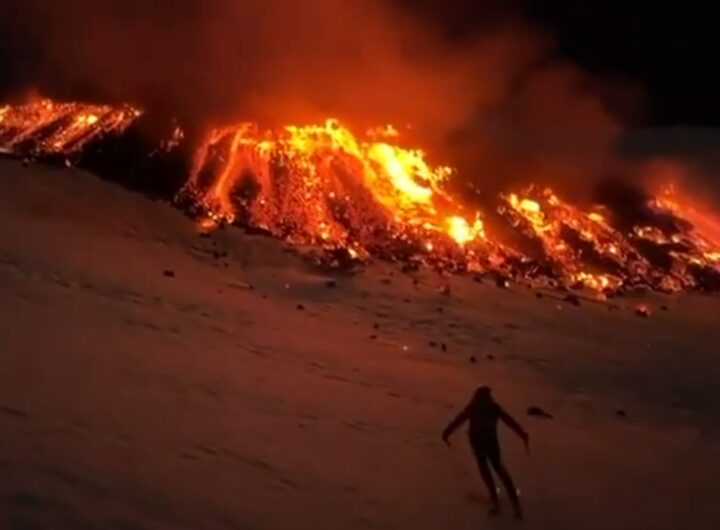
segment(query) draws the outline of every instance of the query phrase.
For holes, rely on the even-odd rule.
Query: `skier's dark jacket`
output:
[[[524,429],[490,397],[489,390],[484,392],[484,388],[480,388],[470,402],[446,428],[443,433],[443,438],[446,439],[465,422],[469,422],[468,434],[472,442],[481,444],[490,443],[497,444],[497,424],[500,419],[521,438],[525,440],[529,437]]]

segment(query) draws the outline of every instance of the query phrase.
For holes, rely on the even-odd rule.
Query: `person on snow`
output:
[[[493,399],[490,388],[486,386],[480,386],[469,403],[445,429],[442,434],[443,441],[449,446],[449,436],[466,422],[470,422],[468,432],[471,446],[477,462],[481,476],[489,491],[491,503],[490,514],[494,515],[499,513],[498,491],[489,467],[492,467],[502,482],[512,503],[516,516],[522,519],[522,510],[518,495],[511,476],[501,459],[501,454],[497,431],[498,420],[502,421],[521,438],[529,452],[529,437],[526,431]]]

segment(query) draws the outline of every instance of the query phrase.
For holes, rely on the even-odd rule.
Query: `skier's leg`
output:
[[[491,473],[487,460],[483,459],[478,461],[478,467],[482,478],[488,490],[492,504],[494,505],[498,503],[497,494],[497,488]]]
[[[480,474],[488,490],[491,503],[491,512],[497,513],[498,507],[498,499],[496,486],[488,464],[486,453],[482,447],[473,442],[472,446]]]
[[[509,472],[502,462],[499,448],[499,444],[497,447],[493,447],[488,454],[488,459],[504,486],[513,505],[517,517],[522,517],[522,511],[519,498],[512,478]]]

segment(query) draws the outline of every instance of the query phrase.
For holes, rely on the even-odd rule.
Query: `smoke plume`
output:
[[[59,3],[42,0],[10,0],[5,8],[4,29],[23,50],[17,87],[32,87],[57,97],[131,102],[146,108],[163,109],[208,123],[253,120],[275,124],[312,121],[333,116],[357,126],[392,123],[401,128],[412,125],[411,136],[425,146],[434,160],[459,166],[466,178],[488,187],[502,188],[511,181],[537,181],[563,185],[596,178],[616,163],[611,148],[621,127],[596,95],[594,80],[574,66],[557,60],[551,36],[508,12],[475,30],[453,35],[431,15],[440,9],[413,9],[412,2],[369,0],[248,1],[222,0],[151,2],[140,0],[67,0]]]

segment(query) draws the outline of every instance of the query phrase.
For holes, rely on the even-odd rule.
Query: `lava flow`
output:
[[[609,294],[633,288],[649,288],[667,292],[689,289],[720,292],[720,221],[670,187],[653,196],[638,195],[631,212],[608,201],[586,208],[568,203],[545,185],[512,190],[486,202],[484,211],[451,193],[447,183],[457,175],[450,167],[430,164],[421,150],[404,147],[395,128],[388,126],[356,134],[332,118],[321,124],[266,130],[251,122],[211,129],[194,148],[185,184],[175,195],[175,202],[191,213],[205,231],[227,223],[258,229],[296,244],[320,249],[325,263],[335,266],[375,257],[401,262],[410,267],[431,266],[445,271],[495,275],[504,284],[508,279],[535,286],[578,288]],[[120,137],[141,112],[128,106],[116,108],[36,99],[25,105],[0,107],[0,147],[9,152],[41,158],[81,151],[108,135]],[[169,151],[185,141],[181,129],[175,129],[172,139],[155,142]]]
[[[140,115],[140,111],[129,106],[117,107],[77,103],[59,103],[46,98],[34,97],[25,103],[15,106],[0,106],[0,150],[41,156],[69,154],[77,152],[103,135],[111,133],[121,133]]]
[[[327,120],[324,124],[302,127],[288,126],[278,131],[261,132],[251,123],[213,130],[206,138],[196,153],[189,180],[183,192],[194,197],[210,222],[234,222],[239,218],[298,243],[315,243],[327,246],[352,248],[358,254],[369,255],[380,239],[404,239],[409,242],[412,234],[428,234],[423,248],[433,250],[432,234],[446,234],[461,246],[485,237],[483,224],[479,217],[469,218],[462,215],[462,209],[443,186],[453,171],[445,166],[432,167],[426,162],[422,151],[402,148],[395,144],[398,134],[392,126],[368,131],[362,140],[334,120]]]

